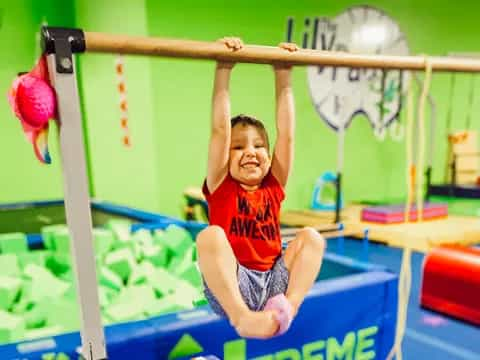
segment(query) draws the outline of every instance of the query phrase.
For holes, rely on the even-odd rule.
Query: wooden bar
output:
[[[183,58],[205,59],[264,64],[281,63],[288,63],[294,65],[316,65],[346,67],[396,69],[417,70],[425,70],[425,56],[413,56],[367,55],[307,49],[301,49],[292,53],[277,47],[252,45],[246,45],[239,51],[229,51],[222,43],[201,41],[120,35],[92,32],[85,32],[86,51],[91,52],[157,56]],[[459,72],[480,72],[480,60],[464,58],[447,57],[428,57],[432,65],[432,70],[436,71]]]

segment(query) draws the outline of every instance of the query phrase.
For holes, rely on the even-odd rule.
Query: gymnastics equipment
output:
[[[314,210],[331,211],[335,210],[337,207],[336,203],[338,198],[339,205],[338,206],[340,210],[343,208],[343,200],[341,194],[336,194],[333,201],[329,199],[325,199],[326,195],[329,190],[328,186],[333,184],[337,193],[340,189],[338,187],[338,175],[330,171],[326,171],[317,179],[314,188],[310,207]]]
[[[476,248],[469,248],[457,245],[449,245],[435,248],[427,254],[424,260],[420,302],[423,307],[455,317],[472,323],[476,325],[480,325],[480,249]]]
[[[431,176],[433,163],[434,159],[433,159],[435,152],[435,139],[437,120],[436,122],[437,114],[437,109],[436,104],[432,95],[430,91],[428,91],[426,100],[427,100],[429,105],[430,119],[430,127],[429,125],[430,132],[428,138],[429,138],[428,157],[425,172],[425,178],[426,188],[425,201],[429,201],[429,197],[430,195],[429,191],[431,182]],[[412,154],[412,163],[411,172],[409,175],[413,178],[409,181],[414,181],[416,169],[415,164],[414,155]],[[423,85],[417,73],[413,73],[413,78],[418,87],[421,89]],[[413,112],[413,104],[411,104],[412,110]],[[410,134],[413,135],[418,136],[418,134]],[[412,142],[412,138],[408,140]],[[411,153],[415,153],[413,149]],[[414,116],[411,113],[410,116]],[[414,146],[411,143],[410,146]],[[413,98],[411,101],[413,102]]]
[[[383,206],[364,207],[361,212],[361,221],[386,224],[401,223],[407,221],[418,221],[419,217],[419,211],[415,205],[411,206],[406,218],[405,215],[405,205],[381,205]],[[439,203],[426,203],[423,208],[422,217],[424,219],[434,219],[443,218],[448,216],[448,205]]]
[[[362,249],[361,254],[359,260],[364,263],[368,263],[369,257],[369,228],[365,228],[363,233],[362,244]],[[339,226],[338,235],[336,236],[337,250],[338,253],[343,256],[345,255],[345,241],[344,224],[340,222]]]
[[[447,181],[443,184],[430,185],[430,193],[434,195],[454,196],[457,197],[476,198],[480,197],[480,188],[477,183],[479,175],[479,164],[478,164],[480,153],[478,150],[478,140],[477,131],[473,130],[468,130],[448,134],[448,143],[447,166],[446,177]]]
[[[475,73],[471,74],[468,99],[468,109],[466,115],[464,130],[455,132],[452,131],[453,101],[455,90],[456,76],[453,72],[451,76],[450,91],[449,96],[450,100],[446,117],[446,128],[448,136],[447,138],[448,144],[447,148],[444,184],[432,184],[428,181],[428,194],[468,198],[476,198],[480,197],[480,188],[477,183],[479,178],[479,166],[478,164],[480,153],[478,149],[477,132],[471,129],[471,125],[475,92]],[[462,58],[478,59],[480,54],[470,53],[449,53],[448,57],[464,59]]]
[[[390,56],[364,55],[304,49],[293,52],[288,52],[276,47],[248,45],[237,51],[229,51],[221,43],[105,34],[65,28],[43,27],[41,33],[42,48],[47,55],[48,69],[50,81],[57,94],[60,146],[64,179],[64,187],[67,221],[72,241],[72,247],[81,313],[81,321],[82,355],[88,359],[106,359],[105,338],[101,322],[97,289],[95,285],[96,278],[91,217],[90,213],[87,170],[84,147],[79,98],[73,54],[87,52],[165,56],[168,57],[204,59],[266,64],[283,63],[294,65],[312,65],[415,70],[425,70],[426,66],[435,71],[461,71],[476,72],[480,71],[480,61],[469,59],[447,59],[440,57]],[[339,186],[341,176],[338,174]]]

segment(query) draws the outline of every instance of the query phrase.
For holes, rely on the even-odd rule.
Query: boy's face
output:
[[[269,171],[271,163],[266,141],[263,135],[257,128],[248,125],[238,124],[232,128],[229,164],[229,170],[232,177],[243,185],[252,186],[258,186]]]

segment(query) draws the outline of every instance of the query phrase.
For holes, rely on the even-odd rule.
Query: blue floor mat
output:
[[[433,360],[480,360],[480,328],[470,324],[430,311],[420,308],[419,304],[422,270],[422,266],[424,255],[419,253],[412,253],[412,286],[408,312],[407,328],[403,343],[403,359],[408,360],[426,359]],[[402,250],[375,243],[369,243],[368,262],[385,266],[398,273],[400,269]],[[361,241],[357,239],[347,239],[344,244],[344,255],[357,259],[361,259],[365,256]],[[337,245],[337,241],[333,239],[328,242],[328,252],[339,253],[340,249]]]

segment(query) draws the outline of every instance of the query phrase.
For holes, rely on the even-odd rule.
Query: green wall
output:
[[[122,145],[113,55],[80,55],[79,77],[91,155],[94,188],[96,197],[124,204],[180,216],[183,189],[188,185],[200,186],[205,175],[210,109],[210,101],[214,62],[127,56],[125,60],[130,116],[129,121],[133,146],[129,149]],[[9,42],[11,50],[1,58],[0,79],[5,92],[15,72],[31,67],[36,51],[34,37],[43,16],[47,16],[49,24],[81,27],[87,31],[94,31],[170,37],[211,41],[230,35],[241,36],[247,44],[275,45],[285,39],[286,19],[291,15],[299,25],[305,17],[334,16],[358,2],[338,0],[310,1],[306,0],[290,1],[229,1],[211,0],[204,3],[192,0],[162,1],[107,1],[78,0],[63,14],[55,0],[35,6],[33,1],[4,6],[3,25],[0,31],[1,39]],[[366,2],[385,11],[397,21],[408,40],[412,54],[444,55],[448,52],[478,51],[477,15],[480,3],[471,1],[456,7],[445,0],[385,1]],[[376,140],[366,119],[358,116],[346,134],[344,188],[346,200],[380,200],[403,197],[405,191],[405,165],[404,144],[388,140],[381,142]],[[304,208],[308,206],[314,181],[319,174],[336,166],[336,135],[318,117],[311,102],[304,68],[294,68],[294,78],[297,118],[296,158],[293,173],[287,188],[286,208]],[[61,177],[55,139],[51,135],[53,165],[48,167],[38,164],[5,102],[0,102],[2,141],[0,145],[4,170],[0,180],[0,202],[61,197]],[[273,72],[267,65],[238,64],[232,76],[232,112],[253,114],[263,120],[274,138],[274,109]],[[445,152],[445,115],[448,108],[450,75],[435,74],[431,88],[438,110],[434,178],[440,182],[443,175]],[[454,128],[462,129],[465,122],[470,75],[458,75],[454,105]],[[301,44],[301,30],[297,27],[294,40]],[[474,113],[478,112],[480,104],[475,100]],[[472,128],[478,128],[474,115]],[[480,80],[475,88],[479,94]]]
[[[0,159],[1,163],[0,178],[0,203],[58,198],[63,195],[61,173],[57,142],[55,138],[56,131],[54,125],[50,131],[50,151],[54,161],[53,165],[47,166],[40,164],[36,159],[33,153],[32,147],[23,134],[20,124],[12,114],[8,104],[6,95],[12,81],[18,72],[31,69],[40,53],[38,33],[42,22],[47,22],[51,25],[62,25],[69,26],[73,25],[74,10],[71,4],[58,0],[51,0],[39,2],[34,0],[7,1],[0,0],[0,40],[3,48],[0,60],[0,91],[1,95],[0,108]]]
[[[124,146],[122,140],[123,133],[120,123],[119,94],[117,90],[117,76],[115,70],[115,54],[90,54],[79,56],[80,60],[82,91],[91,157],[91,166],[95,197],[121,204],[157,211],[165,207],[160,206],[158,174],[158,163],[155,142],[161,141],[163,136],[155,131],[154,122],[158,120],[153,112],[153,105],[156,95],[152,90],[151,59],[144,57],[124,57],[129,115],[128,120],[132,144],[131,148]],[[123,33],[144,35],[148,33],[146,20],[147,16],[144,1],[112,0],[97,1],[91,0],[77,1],[77,26],[87,31],[118,33],[120,22]]]

